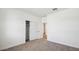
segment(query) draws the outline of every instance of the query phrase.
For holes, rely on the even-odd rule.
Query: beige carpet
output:
[[[4,51],[79,51],[79,49],[77,48],[75,48],[63,45],[57,43],[46,41],[42,39],[36,39],[38,40],[33,40],[24,44],[20,45],[10,48],[3,50]]]

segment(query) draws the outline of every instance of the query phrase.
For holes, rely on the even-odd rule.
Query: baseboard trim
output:
[[[78,47],[76,47],[69,45],[62,43],[49,40],[48,41],[58,44],[70,47],[74,48],[79,49]]]

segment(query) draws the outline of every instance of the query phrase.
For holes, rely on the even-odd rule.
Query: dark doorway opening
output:
[[[30,33],[29,35],[30,29],[30,21],[26,21],[26,40],[24,41],[28,42],[30,39]]]

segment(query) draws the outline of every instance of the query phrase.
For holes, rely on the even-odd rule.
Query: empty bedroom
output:
[[[0,50],[3,51],[79,51],[79,8],[0,8]]]

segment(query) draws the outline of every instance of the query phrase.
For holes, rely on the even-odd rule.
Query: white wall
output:
[[[0,50],[15,46],[19,44],[21,44],[25,43],[25,28],[26,30],[25,25],[25,21],[28,20],[30,21],[30,40],[37,39],[39,39],[41,36],[41,25],[40,27],[41,23],[41,19],[40,21],[41,18],[37,17],[22,11],[17,9],[11,9],[7,8],[9,9],[0,9]],[[27,17],[28,15],[29,19],[27,19]]]
[[[73,9],[68,9],[58,12],[57,12],[53,14],[48,15],[47,17],[47,21],[48,33],[48,40],[54,42],[63,44],[68,45],[70,46],[79,48],[79,9],[77,8],[78,9],[71,8]]]

